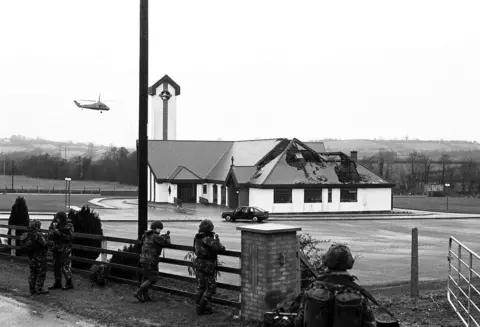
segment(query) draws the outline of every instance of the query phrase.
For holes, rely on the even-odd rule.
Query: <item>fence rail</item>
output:
[[[475,303],[474,298],[479,299],[480,295],[479,287],[480,283],[475,286],[475,281],[479,282],[480,274],[475,271],[473,267],[473,259],[480,260],[480,256],[453,237],[450,236],[448,254],[449,268],[447,284],[447,297],[450,304],[465,326],[480,326],[480,307]],[[468,278],[462,272],[462,264],[468,272]],[[457,254],[451,248],[456,245]],[[466,257],[461,253],[466,250]],[[452,276],[452,270],[456,277]],[[457,261],[455,265],[452,261]],[[465,293],[465,287],[467,290]]]
[[[86,239],[101,240],[101,247],[86,246],[73,243],[71,249],[100,253],[100,261],[85,258],[72,255],[70,260],[90,264],[103,264],[117,269],[131,271],[139,274],[144,270],[140,267],[108,262],[107,258],[107,254],[138,259],[140,254],[107,249],[108,242],[135,244],[141,244],[140,240],[81,233],[75,233],[75,239]],[[0,244],[0,248],[6,248],[10,249],[10,254],[0,253],[0,254],[18,258],[21,260],[27,258],[16,256],[16,250],[23,248],[17,244],[20,237],[15,235],[16,230],[23,231],[28,229],[24,226],[20,226],[0,224],[0,228],[7,228],[11,230],[11,235],[5,234],[0,234],[0,236],[11,240],[11,244]],[[191,298],[196,294],[187,291],[155,285],[153,289]],[[162,277],[192,283],[196,281],[195,278],[168,273],[160,272],[157,274]],[[191,261],[160,257],[160,262],[186,267],[191,265]],[[232,301],[214,297],[211,302],[236,308],[240,308],[240,301]],[[217,288],[232,291],[241,291],[241,286],[217,282]],[[172,244],[164,248],[189,252],[193,250],[193,246]],[[233,267],[219,266],[217,271],[241,275],[241,269]],[[139,285],[139,281],[112,276],[109,276],[110,280],[133,285]],[[226,256],[240,258],[242,253],[238,251],[227,251],[221,255]],[[87,273],[87,271],[79,269],[74,270],[83,273]],[[49,230],[42,229],[43,233]]]

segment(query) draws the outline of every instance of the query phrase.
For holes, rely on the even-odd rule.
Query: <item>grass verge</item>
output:
[[[238,327],[258,326],[259,324],[233,319],[233,315],[237,313],[235,309],[214,305],[216,313],[212,315],[198,317],[195,313],[193,300],[160,292],[153,293],[154,301],[150,303],[140,304],[132,295],[135,287],[111,282],[106,288],[91,286],[87,277],[75,273],[74,278],[75,289],[67,292],[63,291],[52,291],[48,296],[29,297],[27,281],[28,269],[26,262],[11,260],[6,257],[0,257],[0,290],[20,301],[40,302],[55,310],[60,310],[74,315],[92,319],[103,325],[110,326],[167,326],[178,327],[182,326],[217,327],[221,326]],[[446,298],[446,283],[442,281],[420,283],[420,296],[417,307],[413,300],[408,296],[409,288],[408,284],[388,286],[368,287],[372,294],[401,320],[401,326],[462,326],[459,319],[451,308]],[[160,280],[159,284],[180,289],[192,291],[195,285],[169,280]],[[47,276],[46,287],[53,283],[53,273],[49,270]],[[375,309],[379,318],[381,312]],[[230,297],[228,293],[221,297]]]
[[[0,194],[0,211],[10,212],[12,206],[18,196],[24,197],[27,203],[29,212],[55,212],[61,210],[65,210],[65,195],[51,194],[53,195],[43,194]],[[89,200],[101,197],[98,195],[84,195],[72,194],[70,200],[70,205],[81,207],[84,205],[88,205],[93,208],[97,207],[88,202]]]

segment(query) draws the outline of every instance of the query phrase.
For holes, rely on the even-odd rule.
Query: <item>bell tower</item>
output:
[[[149,95],[151,96],[149,116],[149,123],[150,127],[148,136],[149,140],[176,140],[176,98],[180,93],[180,86],[167,75],[165,75],[149,88]]]

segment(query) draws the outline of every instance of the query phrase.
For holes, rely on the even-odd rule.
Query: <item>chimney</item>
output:
[[[351,155],[350,156],[354,161],[358,161],[357,156],[357,151],[351,151]]]

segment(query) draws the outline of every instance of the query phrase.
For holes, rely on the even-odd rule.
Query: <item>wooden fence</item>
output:
[[[95,252],[100,253],[100,261],[75,256],[71,256],[71,260],[74,261],[92,264],[102,264],[122,270],[136,271],[139,275],[143,270],[142,268],[112,263],[107,261],[107,254],[122,256],[123,257],[138,258],[140,254],[107,249],[108,242],[124,243],[131,244],[141,244],[139,240],[121,238],[97,235],[79,233],[75,233],[75,239],[79,238],[101,240],[101,248],[95,247],[72,244],[72,249]],[[26,226],[17,226],[0,224],[0,228],[6,228],[11,229],[11,235],[5,234],[0,234],[0,237],[11,239],[11,245],[5,244],[0,244],[0,248],[10,248],[10,253],[0,253],[2,255],[26,260],[28,258],[21,256],[16,256],[16,250],[23,248],[17,245],[17,241],[21,236],[15,236],[15,230],[26,230]],[[186,291],[157,285],[153,285],[152,289],[182,296],[193,298],[196,294]],[[160,277],[189,282],[194,283],[196,278],[167,273],[159,272]],[[240,308],[240,293],[239,295],[239,301],[233,301],[214,297],[211,302],[236,308]],[[190,261],[181,260],[161,257],[160,262],[187,267],[191,265]],[[217,282],[217,288],[240,292],[241,288],[240,286]],[[233,267],[219,266],[218,271],[240,275],[242,269]],[[178,245],[172,244],[164,248],[190,252],[193,251],[193,246]],[[135,285],[139,285],[139,281],[111,276],[108,278],[117,282]],[[237,251],[227,251],[221,256],[227,256],[241,258],[241,252]],[[85,273],[89,271],[78,269],[73,269],[74,272]],[[48,233],[48,230],[41,230]]]

